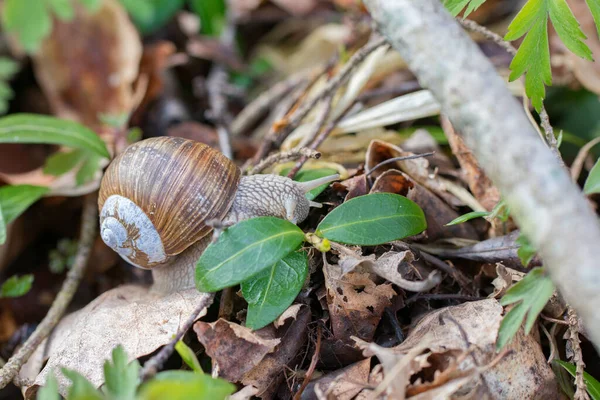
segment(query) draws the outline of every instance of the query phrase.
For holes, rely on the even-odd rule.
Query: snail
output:
[[[98,199],[101,236],[104,242],[130,264],[153,271],[154,289],[163,292],[173,292],[194,287],[194,270],[196,262],[210,242],[211,221],[218,220],[227,226],[246,219],[261,216],[272,216],[286,219],[295,224],[302,222],[308,215],[310,206],[321,206],[306,199],[307,192],[323,184],[338,179],[338,174],[306,182],[297,182],[282,176],[266,174],[262,175],[242,176],[240,169],[222,154],[207,145],[187,139],[172,137],[157,137],[136,142],[128,147],[110,163],[102,180]]]

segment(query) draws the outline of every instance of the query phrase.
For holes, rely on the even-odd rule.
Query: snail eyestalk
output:
[[[332,182],[340,178],[340,174],[335,174],[333,175],[327,176],[310,181],[304,182],[297,182],[297,184],[305,194],[312,190],[324,184]]]

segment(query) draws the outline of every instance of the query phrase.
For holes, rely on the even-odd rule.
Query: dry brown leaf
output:
[[[312,400],[317,399],[315,392],[315,387],[318,387],[321,392],[328,398],[334,398],[338,400],[349,400],[354,398],[369,382],[371,358],[366,359],[353,364],[325,375],[311,382],[306,388],[301,397],[302,400]]]
[[[500,200],[500,192],[493,184],[481,168],[477,160],[460,135],[456,132],[448,119],[444,117],[442,119],[442,127],[448,140],[449,144],[461,167],[464,175],[471,191],[480,204],[488,211],[492,210]]]
[[[413,180],[406,174],[394,169],[389,169],[379,176],[374,183],[370,193],[383,192],[387,192],[400,194],[408,198],[417,204],[423,209],[427,223],[426,235],[429,240],[433,241],[444,238],[455,237],[471,239],[478,239],[477,231],[469,224],[461,224],[446,226],[447,223],[459,217],[460,214],[453,209],[444,201],[437,196],[431,191]]]
[[[235,382],[241,380],[242,376],[255,366],[280,343],[280,339],[274,338],[265,338],[258,335],[266,329],[254,332],[250,329],[220,318],[217,322],[209,323],[198,321],[193,328],[198,337],[198,340],[202,343],[211,359],[218,363],[220,375],[230,381]],[[243,355],[243,362],[240,362],[240,355]]]
[[[302,305],[298,310],[297,314],[292,318],[287,318],[284,326],[277,330],[277,334],[281,339],[281,344],[277,346],[274,352],[266,355],[260,363],[243,377],[242,382],[245,385],[252,385],[258,389],[258,396],[264,399],[274,398],[275,393],[285,377],[284,373],[288,367],[292,367],[293,361],[298,358],[305,346],[308,339],[308,325],[311,319],[311,312],[308,306]]]
[[[344,275],[340,266],[336,265],[326,264],[324,269],[325,283],[327,290],[327,299],[330,315],[332,328],[335,338],[348,343],[351,336],[356,336],[364,340],[372,340],[377,326],[386,307],[391,305],[390,299],[396,295],[390,283],[378,285],[371,280],[368,273],[351,272]]]
[[[44,385],[49,371],[60,366],[78,371],[98,387],[104,382],[103,365],[105,360],[110,359],[112,350],[120,343],[132,360],[153,352],[170,341],[196,307],[201,296],[205,296],[194,288],[165,296],[150,291],[144,287],[128,285],[118,287],[104,293],[82,309],[65,317],[58,326],[51,337],[38,348],[21,372],[20,378],[35,379],[32,386],[24,389],[29,399],[40,385]],[[58,374],[59,385],[63,396],[65,387],[71,383],[62,374]],[[36,375],[47,357],[48,362],[37,376]],[[205,314],[205,309],[199,317]]]
[[[501,298],[512,284],[513,280],[512,275],[501,263],[496,263],[496,271],[497,277],[491,282],[494,287],[494,291],[487,297],[497,299]]]

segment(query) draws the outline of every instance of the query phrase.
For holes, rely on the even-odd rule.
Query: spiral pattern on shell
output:
[[[164,262],[169,256],[178,254],[206,235],[211,229],[205,222],[212,219],[222,219],[232,205],[240,178],[240,171],[236,165],[219,152],[204,144],[182,138],[159,137],[144,140],[130,146],[109,165],[101,183],[99,198],[101,236],[106,243],[123,257],[138,266],[147,268]]]

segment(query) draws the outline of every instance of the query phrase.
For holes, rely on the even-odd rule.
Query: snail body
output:
[[[242,177],[238,167],[219,152],[204,144],[182,138],[159,137],[144,140],[130,146],[111,162],[102,180],[99,193],[100,227],[102,240],[124,259],[135,266],[153,270],[156,287],[163,291],[180,290],[194,286],[194,271],[195,263],[210,240],[211,226],[207,223],[217,219],[225,224],[233,224],[242,220],[260,216],[276,216],[298,224],[307,217],[311,203],[306,197],[305,193],[322,184],[338,178],[333,176],[302,183],[278,175],[255,175]]]

